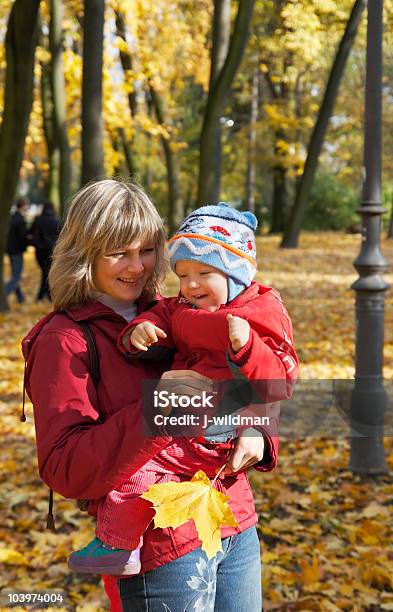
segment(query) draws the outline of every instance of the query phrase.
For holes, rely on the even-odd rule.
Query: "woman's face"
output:
[[[105,293],[116,299],[123,300],[128,302],[137,300],[140,296],[146,284],[153,272],[156,261],[156,252],[153,242],[145,242],[139,241],[131,244],[121,249],[114,250],[99,257],[94,268],[94,281],[97,291]]]

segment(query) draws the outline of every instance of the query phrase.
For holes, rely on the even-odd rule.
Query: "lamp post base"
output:
[[[383,436],[386,405],[387,405],[387,397],[382,378],[376,377],[366,377],[356,379],[351,398],[351,448],[349,469],[354,473],[364,475],[383,475],[389,472],[385,457],[384,440]]]
[[[389,469],[386,463],[385,456],[385,451],[383,442],[383,438],[357,437],[351,439],[351,451],[350,456],[349,469],[355,474],[366,476],[367,475],[385,475],[389,473]]]

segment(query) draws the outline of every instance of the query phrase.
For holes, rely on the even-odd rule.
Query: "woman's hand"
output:
[[[168,388],[170,386],[171,390],[179,394],[190,396],[197,394],[201,395],[202,391],[209,392],[213,391],[213,380],[193,370],[171,370],[163,373],[157,386],[158,391]]]
[[[263,458],[264,450],[264,439],[262,433],[252,428],[250,428],[242,432],[240,436],[236,438],[234,447],[230,452],[228,456],[226,466],[222,476],[232,475],[240,470],[244,470],[249,468]]]
[[[203,392],[207,393],[211,393],[213,389],[213,382],[211,379],[192,370],[171,370],[163,373],[157,386],[155,391],[167,391],[170,393],[174,393],[178,396],[181,395],[191,397],[202,397]],[[171,412],[173,407],[170,406],[162,411],[167,417]]]

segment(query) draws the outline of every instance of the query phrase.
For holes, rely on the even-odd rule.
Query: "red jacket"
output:
[[[135,347],[126,342],[130,332],[138,323],[149,321],[164,330],[167,337],[158,341],[160,345],[176,348],[176,354],[171,369],[191,369],[216,380],[231,377],[227,359],[227,353],[232,363],[239,367],[248,380],[286,381],[288,385],[282,394],[283,385],[271,385],[278,390],[279,396],[275,397],[274,392],[265,400],[272,402],[277,400],[289,398],[298,374],[298,360],[293,346],[292,327],[289,316],[277,291],[253,281],[251,286],[226,305],[222,305],[215,313],[195,308],[181,296],[162,299],[146,312],[140,314],[129,323],[122,334],[119,346],[124,352],[127,345],[133,352]],[[241,317],[247,320],[251,328],[250,338],[247,344],[237,353],[233,353],[229,340],[227,314]]]
[[[26,388],[34,407],[39,470],[42,478],[51,488],[66,497],[100,499],[149,462],[158,460],[162,452],[170,443],[180,464],[174,479],[186,479],[199,468],[212,475],[221,458],[214,450],[194,441],[183,438],[174,441],[169,437],[146,438],[143,434],[143,418],[139,399],[143,378],[158,378],[168,365],[131,359],[116,349],[116,340],[124,326],[124,319],[109,308],[98,302],[92,302],[69,312],[69,316],[59,313],[52,313],[37,323],[23,341],[23,353],[27,362]],[[152,525],[146,530],[141,557],[143,573],[190,552],[200,545],[193,522],[189,522],[175,529],[153,529]],[[229,496],[231,506],[239,523],[239,528],[222,528],[222,538],[244,530],[257,522],[252,493],[245,472],[224,479],[220,488]],[[86,341],[76,320],[88,320],[95,337],[100,361],[101,379],[96,390],[89,372],[89,358]],[[264,458],[257,468],[265,472],[273,469],[277,460],[277,440],[268,438]]]

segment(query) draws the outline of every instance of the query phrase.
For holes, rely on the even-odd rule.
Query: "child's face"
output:
[[[199,309],[215,312],[222,304],[226,304],[228,297],[227,275],[215,268],[206,264],[191,260],[179,260],[176,264],[176,273],[180,281],[180,290],[183,296],[192,304]]]

